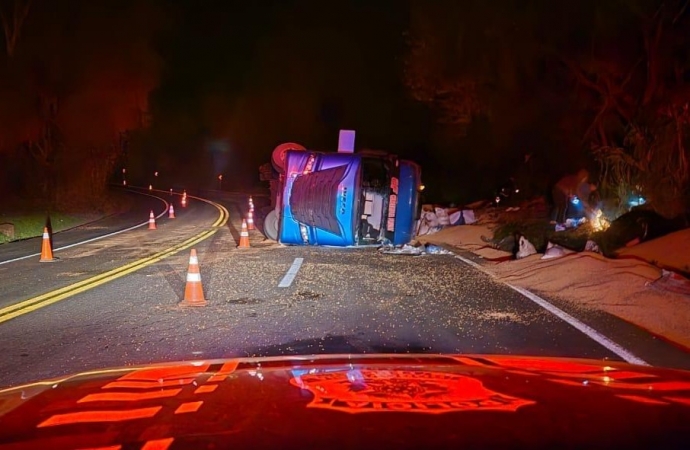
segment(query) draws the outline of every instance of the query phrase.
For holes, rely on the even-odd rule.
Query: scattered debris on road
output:
[[[429,244],[424,245],[422,244],[415,245],[405,244],[405,245],[396,247],[392,245],[385,245],[379,248],[379,251],[383,254],[395,254],[402,255],[419,256],[427,254],[432,254],[436,255],[441,254],[453,254],[453,253],[437,245]]]

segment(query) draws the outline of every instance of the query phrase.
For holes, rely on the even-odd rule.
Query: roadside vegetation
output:
[[[3,233],[0,233],[0,244],[15,240],[19,240],[38,236],[42,235],[43,229],[46,225],[47,221],[47,216],[43,213],[29,213],[18,212],[14,213],[0,213],[0,224],[12,224],[14,227],[14,237],[13,239]],[[50,221],[53,231],[56,232],[74,227],[94,219],[96,217],[83,214],[75,214],[55,213],[50,215]]]

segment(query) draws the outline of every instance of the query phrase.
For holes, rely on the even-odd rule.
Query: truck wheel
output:
[[[290,142],[279,145],[275,148],[272,154],[271,162],[276,171],[280,173],[284,173],[285,169],[285,160],[287,151],[292,150],[305,151],[306,149],[302,145],[295,143]]]
[[[278,240],[278,216],[275,210],[272,210],[266,217],[263,224],[264,232],[265,236],[270,239],[276,241]]]

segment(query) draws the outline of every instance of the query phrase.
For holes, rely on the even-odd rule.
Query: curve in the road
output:
[[[229,217],[229,212],[224,206],[209,200],[197,197],[187,196],[207,203],[217,208],[219,212],[219,216],[209,229],[167,249],[150,256],[116,268],[87,279],[26,300],[16,304],[0,309],[0,323],[4,322],[60,301],[136,271],[193,246],[215,234],[220,227],[224,226]]]
[[[148,220],[141,223],[118,231],[105,234],[99,236],[53,249],[54,252],[60,251],[96,241],[102,239],[113,236],[139,228],[148,224]],[[157,199],[164,203],[165,207],[162,212],[154,217],[158,219],[168,212],[169,204],[165,199],[149,194],[140,192],[130,189],[129,192],[147,196]],[[34,257],[39,256],[41,252],[37,252],[3,261],[0,261],[0,265],[8,264],[14,262]]]

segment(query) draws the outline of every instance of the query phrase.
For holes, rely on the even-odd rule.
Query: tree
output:
[[[591,148],[602,169],[602,187],[617,199],[619,212],[625,209],[632,193],[646,197],[657,211],[672,216],[682,212],[687,205],[690,176],[688,165],[688,105],[690,101],[690,53],[688,49],[690,39],[685,31],[690,23],[688,15],[688,1],[627,1],[618,3],[615,10],[605,10],[604,4],[595,4],[592,9],[600,13],[591,15],[607,18],[592,25],[592,45],[588,48],[581,47],[561,58],[583,102],[583,113],[589,117],[589,124],[582,136],[582,142]]]
[[[33,10],[31,20],[24,24],[21,51],[15,51],[12,57],[2,61],[6,69],[0,76],[0,111],[0,117],[9,119],[0,123],[0,134],[4,139],[0,144],[0,152],[13,153],[15,159],[21,159],[25,177],[24,190],[54,204],[97,204],[105,189],[107,179],[121,151],[120,135],[146,126],[149,94],[157,84],[161,61],[153,47],[153,38],[161,28],[160,15],[153,2],[122,1],[92,2],[85,0],[69,0],[64,2],[46,3]]]
[[[411,26],[411,41],[405,76],[411,95],[437,112],[440,123],[451,126],[462,135],[483,115],[492,125],[485,142],[494,136],[518,135],[531,130],[550,137],[553,155],[543,152],[555,177],[568,166],[554,167],[554,163],[584,164],[592,155],[602,167],[602,189],[617,197],[620,206],[626,206],[632,191],[642,192],[658,211],[673,215],[687,205],[689,179],[688,160],[688,104],[690,100],[690,35],[685,31],[690,24],[688,0],[622,0],[607,2],[592,0],[564,3],[555,8],[547,1],[520,2],[524,13],[513,10],[518,2],[494,2],[486,6],[476,1],[454,6],[444,2],[433,3],[438,9],[423,8],[413,2]],[[506,145],[497,145],[494,160],[510,151]],[[679,205],[674,203],[677,198],[684,199]]]
[[[22,27],[31,7],[31,0],[5,0],[0,5],[0,21],[2,24],[4,32],[6,52],[9,57],[13,57],[16,46],[22,30]]]
[[[507,2],[489,2],[473,1],[460,3],[449,1],[426,2],[413,0],[410,15],[409,50],[405,62],[404,80],[413,98],[428,105],[437,112],[439,122],[453,128],[460,134],[466,133],[469,125],[478,117],[483,116],[495,121],[509,115],[501,111],[505,104],[517,102],[527,91],[537,75],[537,64],[541,49],[537,41],[538,27],[534,8],[530,5],[518,5]]]
[[[540,41],[542,30],[539,2],[474,1],[462,2],[445,1],[427,2],[412,0],[410,12],[410,26],[403,78],[411,97],[429,108],[437,118],[436,158],[439,164],[456,167],[453,171],[443,174],[449,190],[458,184],[458,176],[464,178],[464,185],[472,188],[465,200],[491,195],[491,190],[514,172],[517,162],[524,160],[525,154],[539,154],[539,159],[549,158],[548,136],[554,134],[552,124],[542,125],[540,133],[531,131],[537,122],[549,112],[541,91],[542,64],[544,49]]]

